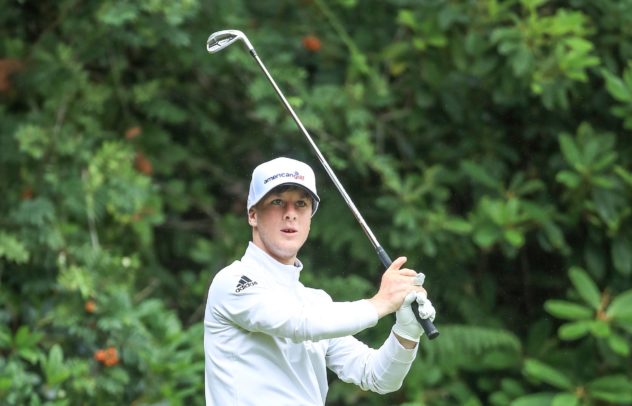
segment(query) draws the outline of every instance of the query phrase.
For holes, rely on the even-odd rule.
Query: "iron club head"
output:
[[[238,30],[222,30],[211,34],[207,41],[207,51],[210,53],[215,53],[220,51],[229,46],[235,42],[239,40],[243,41],[249,51],[255,50],[244,33]]]

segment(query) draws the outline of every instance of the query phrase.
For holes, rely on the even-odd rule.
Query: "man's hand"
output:
[[[404,339],[417,343],[424,331],[414,315],[411,306],[412,302],[416,300],[419,305],[419,314],[422,319],[429,319],[434,322],[436,312],[431,302],[427,298],[426,291],[422,292],[410,292],[406,297],[402,305],[396,313],[396,322],[392,330],[395,335]]]
[[[383,274],[379,290],[375,296],[369,300],[375,307],[378,313],[379,318],[394,312],[399,309],[408,293],[415,291],[426,291],[422,288],[415,285],[416,277],[417,273],[413,270],[407,269],[400,269],[406,261],[407,257],[398,257]]]

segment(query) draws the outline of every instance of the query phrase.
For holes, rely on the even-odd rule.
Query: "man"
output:
[[[210,286],[204,319],[206,405],[325,405],[328,386],[326,368],[332,369],[341,380],[359,385],[363,389],[385,394],[399,389],[417,352],[417,344],[423,331],[412,314],[411,303],[418,300],[420,317],[434,319],[435,312],[414,270],[401,269],[407,258],[399,257],[383,275],[377,294],[371,298],[352,302],[335,302],[323,291],[304,287],[298,280],[303,266],[296,256],[308,237],[312,217],[321,201],[317,193],[314,172],[307,164],[288,158],[278,158],[259,165],[253,172],[247,203],[248,222],[252,228],[252,237],[244,256],[219,272]],[[378,319],[397,311],[392,333],[378,350],[372,349],[353,337],[357,333],[376,324]]]

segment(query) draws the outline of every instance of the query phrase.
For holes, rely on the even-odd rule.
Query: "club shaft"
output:
[[[380,260],[386,269],[391,266],[392,261],[373,233],[350,197],[316,144],[289,103],[252,46],[247,44],[249,52],[255,60],[262,71],[272,86],[286,109],[309,143],[323,167],[345,201],[373,246]],[[430,319],[421,319],[418,310],[418,305],[416,301],[411,304],[414,314],[417,320],[421,325],[429,339],[433,339],[439,336],[439,332]]]

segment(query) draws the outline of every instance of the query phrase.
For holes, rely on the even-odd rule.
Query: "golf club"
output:
[[[392,261],[371,230],[339,180],[308,132],[257,54],[254,48],[244,33],[238,30],[221,30],[210,35],[207,41],[207,51],[210,53],[215,53],[220,51],[240,40],[245,44],[249,52],[255,60],[269,81],[285,107],[309,143],[316,154],[320,162],[345,201],[373,246],[382,264],[387,268],[392,264]],[[432,340],[438,336],[439,332],[430,319],[421,319],[418,312],[418,303],[414,300],[411,306],[416,318],[423,328],[426,335]]]

